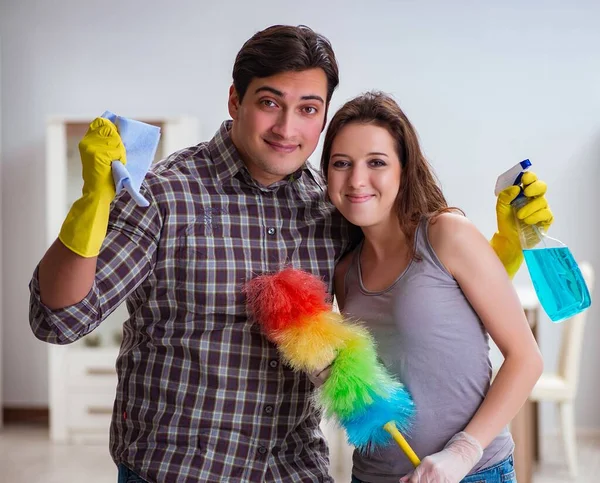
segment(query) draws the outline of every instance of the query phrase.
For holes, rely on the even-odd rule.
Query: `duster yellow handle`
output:
[[[393,421],[389,421],[391,422],[386,423],[383,427],[393,438],[414,466],[416,468],[421,462],[419,458],[406,440],[396,427]]]

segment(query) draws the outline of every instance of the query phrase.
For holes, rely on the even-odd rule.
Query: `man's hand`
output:
[[[111,167],[113,161],[121,161],[124,165],[126,161],[125,148],[114,124],[107,119],[97,118],[91,124],[86,134],[79,144],[82,167],[83,184],[82,195],[72,206],[62,226],[59,237],[62,243],[74,253],[87,258],[97,256],[106,235],[110,208],[110,204],[115,195],[115,190]]]
[[[115,194],[115,190],[111,167],[112,162],[116,160],[126,164],[126,151],[116,127],[110,120],[103,118],[96,118],[90,125],[85,135],[79,143],[79,149],[82,165],[82,175],[84,183],[83,194],[90,193],[94,194],[107,193],[112,194],[111,201]]]
[[[331,368],[332,364],[329,364],[328,366],[322,369],[315,371],[307,373],[309,379],[315,386],[317,388],[321,387],[325,382],[328,378],[331,372]]]

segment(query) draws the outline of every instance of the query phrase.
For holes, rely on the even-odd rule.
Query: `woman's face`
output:
[[[386,128],[371,124],[351,123],[341,129],[333,141],[328,169],[328,192],[330,199],[348,221],[363,228],[377,225],[388,222],[396,217],[395,201],[400,187],[401,167],[394,139]]]

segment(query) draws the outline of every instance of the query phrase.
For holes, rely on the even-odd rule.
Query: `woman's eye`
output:
[[[349,164],[347,161],[343,161],[337,160],[339,161],[334,161],[332,164],[333,167],[338,168],[344,168],[350,165]]]
[[[369,161],[370,165],[374,167],[381,167],[386,165],[385,161],[378,159],[374,159]]]

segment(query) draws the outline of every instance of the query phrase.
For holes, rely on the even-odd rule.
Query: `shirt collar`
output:
[[[209,143],[209,148],[211,156],[215,164],[216,172],[218,179],[222,183],[228,180],[238,173],[245,166],[236,148],[231,139],[230,132],[232,121],[230,120],[222,123],[219,129]]]

